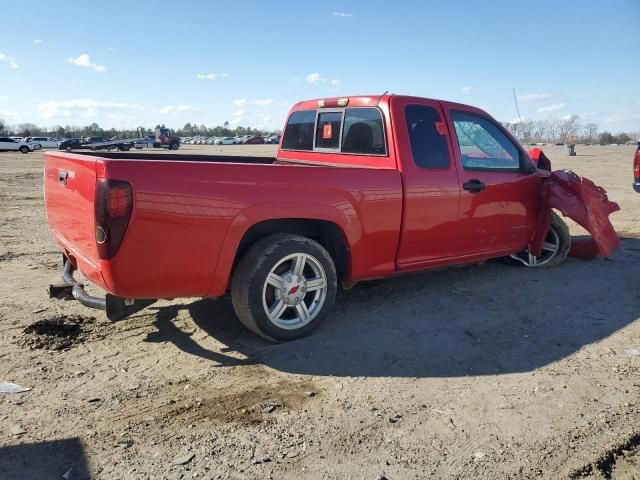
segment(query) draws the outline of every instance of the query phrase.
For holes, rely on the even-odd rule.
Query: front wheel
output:
[[[25,154],[29,153],[30,150],[29,147],[25,146],[23,146],[19,149],[21,153]]]
[[[551,267],[560,264],[568,255],[571,245],[571,237],[566,223],[554,212],[552,212],[549,231],[542,245],[541,255],[537,256],[528,251],[523,251],[512,255],[508,258],[510,262],[530,268]]]
[[[170,145],[170,149],[173,150],[178,150],[180,145],[178,143],[174,143]]]
[[[276,234],[262,239],[252,246],[243,256],[236,267],[231,284],[232,302],[237,316],[246,327],[255,333],[269,340],[276,341],[287,341],[305,336],[317,327],[330,311],[334,303],[337,287],[337,276],[332,258],[320,244],[308,238],[286,234]]]

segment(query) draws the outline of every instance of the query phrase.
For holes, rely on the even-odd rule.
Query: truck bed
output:
[[[220,156],[180,154],[93,152],[89,153],[46,152],[45,157],[45,199],[49,224],[54,238],[61,250],[85,276],[108,292],[123,298],[215,297],[225,293],[238,246],[248,229],[265,219],[324,221],[338,226],[355,252],[348,278],[374,277],[387,274],[395,268],[395,254],[399,236],[402,208],[402,184],[399,172],[395,169],[339,167],[277,162],[275,158],[251,156]],[[98,258],[94,217],[94,202],[96,183],[100,178],[127,182],[132,190],[133,208],[122,244],[114,257],[108,260]]]

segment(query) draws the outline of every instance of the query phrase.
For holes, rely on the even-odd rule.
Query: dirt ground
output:
[[[640,479],[640,196],[631,189],[633,147],[578,147],[578,157],[566,157],[561,147],[544,147],[555,168],[570,168],[604,186],[623,209],[611,216],[625,247],[612,257],[586,261],[571,259],[550,270],[527,270],[496,262],[366,283],[339,294],[333,315],[309,338],[273,346],[248,332],[235,320],[229,299],[161,301],[122,322],[110,323],[102,314],[75,303],[47,299],[47,285],[59,280],[61,257],[49,236],[42,198],[43,154],[0,154],[0,380],[33,388],[21,394],[0,393],[0,479],[160,479],[195,478],[256,479],[589,478]],[[210,147],[186,146],[188,150],[274,154],[274,146]],[[584,233],[572,224],[573,234]]]

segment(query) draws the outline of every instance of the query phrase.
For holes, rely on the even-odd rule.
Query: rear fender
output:
[[[362,224],[355,208],[343,200],[341,204],[335,205],[308,203],[299,203],[289,204],[277,203],[254,205],[243,210],[234,218],[227,232],[217,263],[216,270],[210,290],[210,296],[214,297],[223,295],[226,291],[236,253],[243,237],[248,230],[254,225],[265,221],[283,219],[303,219],[327,221],[335,224],[341,229],[352,252],[354,247],[362,237],[363,233]],[[349,268],[354,269],[353,257]]]

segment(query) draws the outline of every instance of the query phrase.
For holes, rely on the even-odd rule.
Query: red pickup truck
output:
[[[73,296],[85,305],[106,310],[110,319],[123,318],[146,300],[181,297],[219,297],[230,291],[237,316],[249,329],[266,338],[281,341],[301,337],[314,329],[331,310],[338,285],[414,271],[504,257],[527,267],[545,267],[559,264],[567,255],[571,242],[567,227],[555,213],[537,256],[529,251],[542,214],[541,185],[546,177],[519,143],[486,112],[468,105],[408,96],[386,95],[303,101],[292,107],[276,158],[167,154],[46,152],[45,196],[49,227],[64,256],[63,283],[49,287],[52,297]],[[76,269],[107,293],[106,298],[90,296],[72,275]]]

